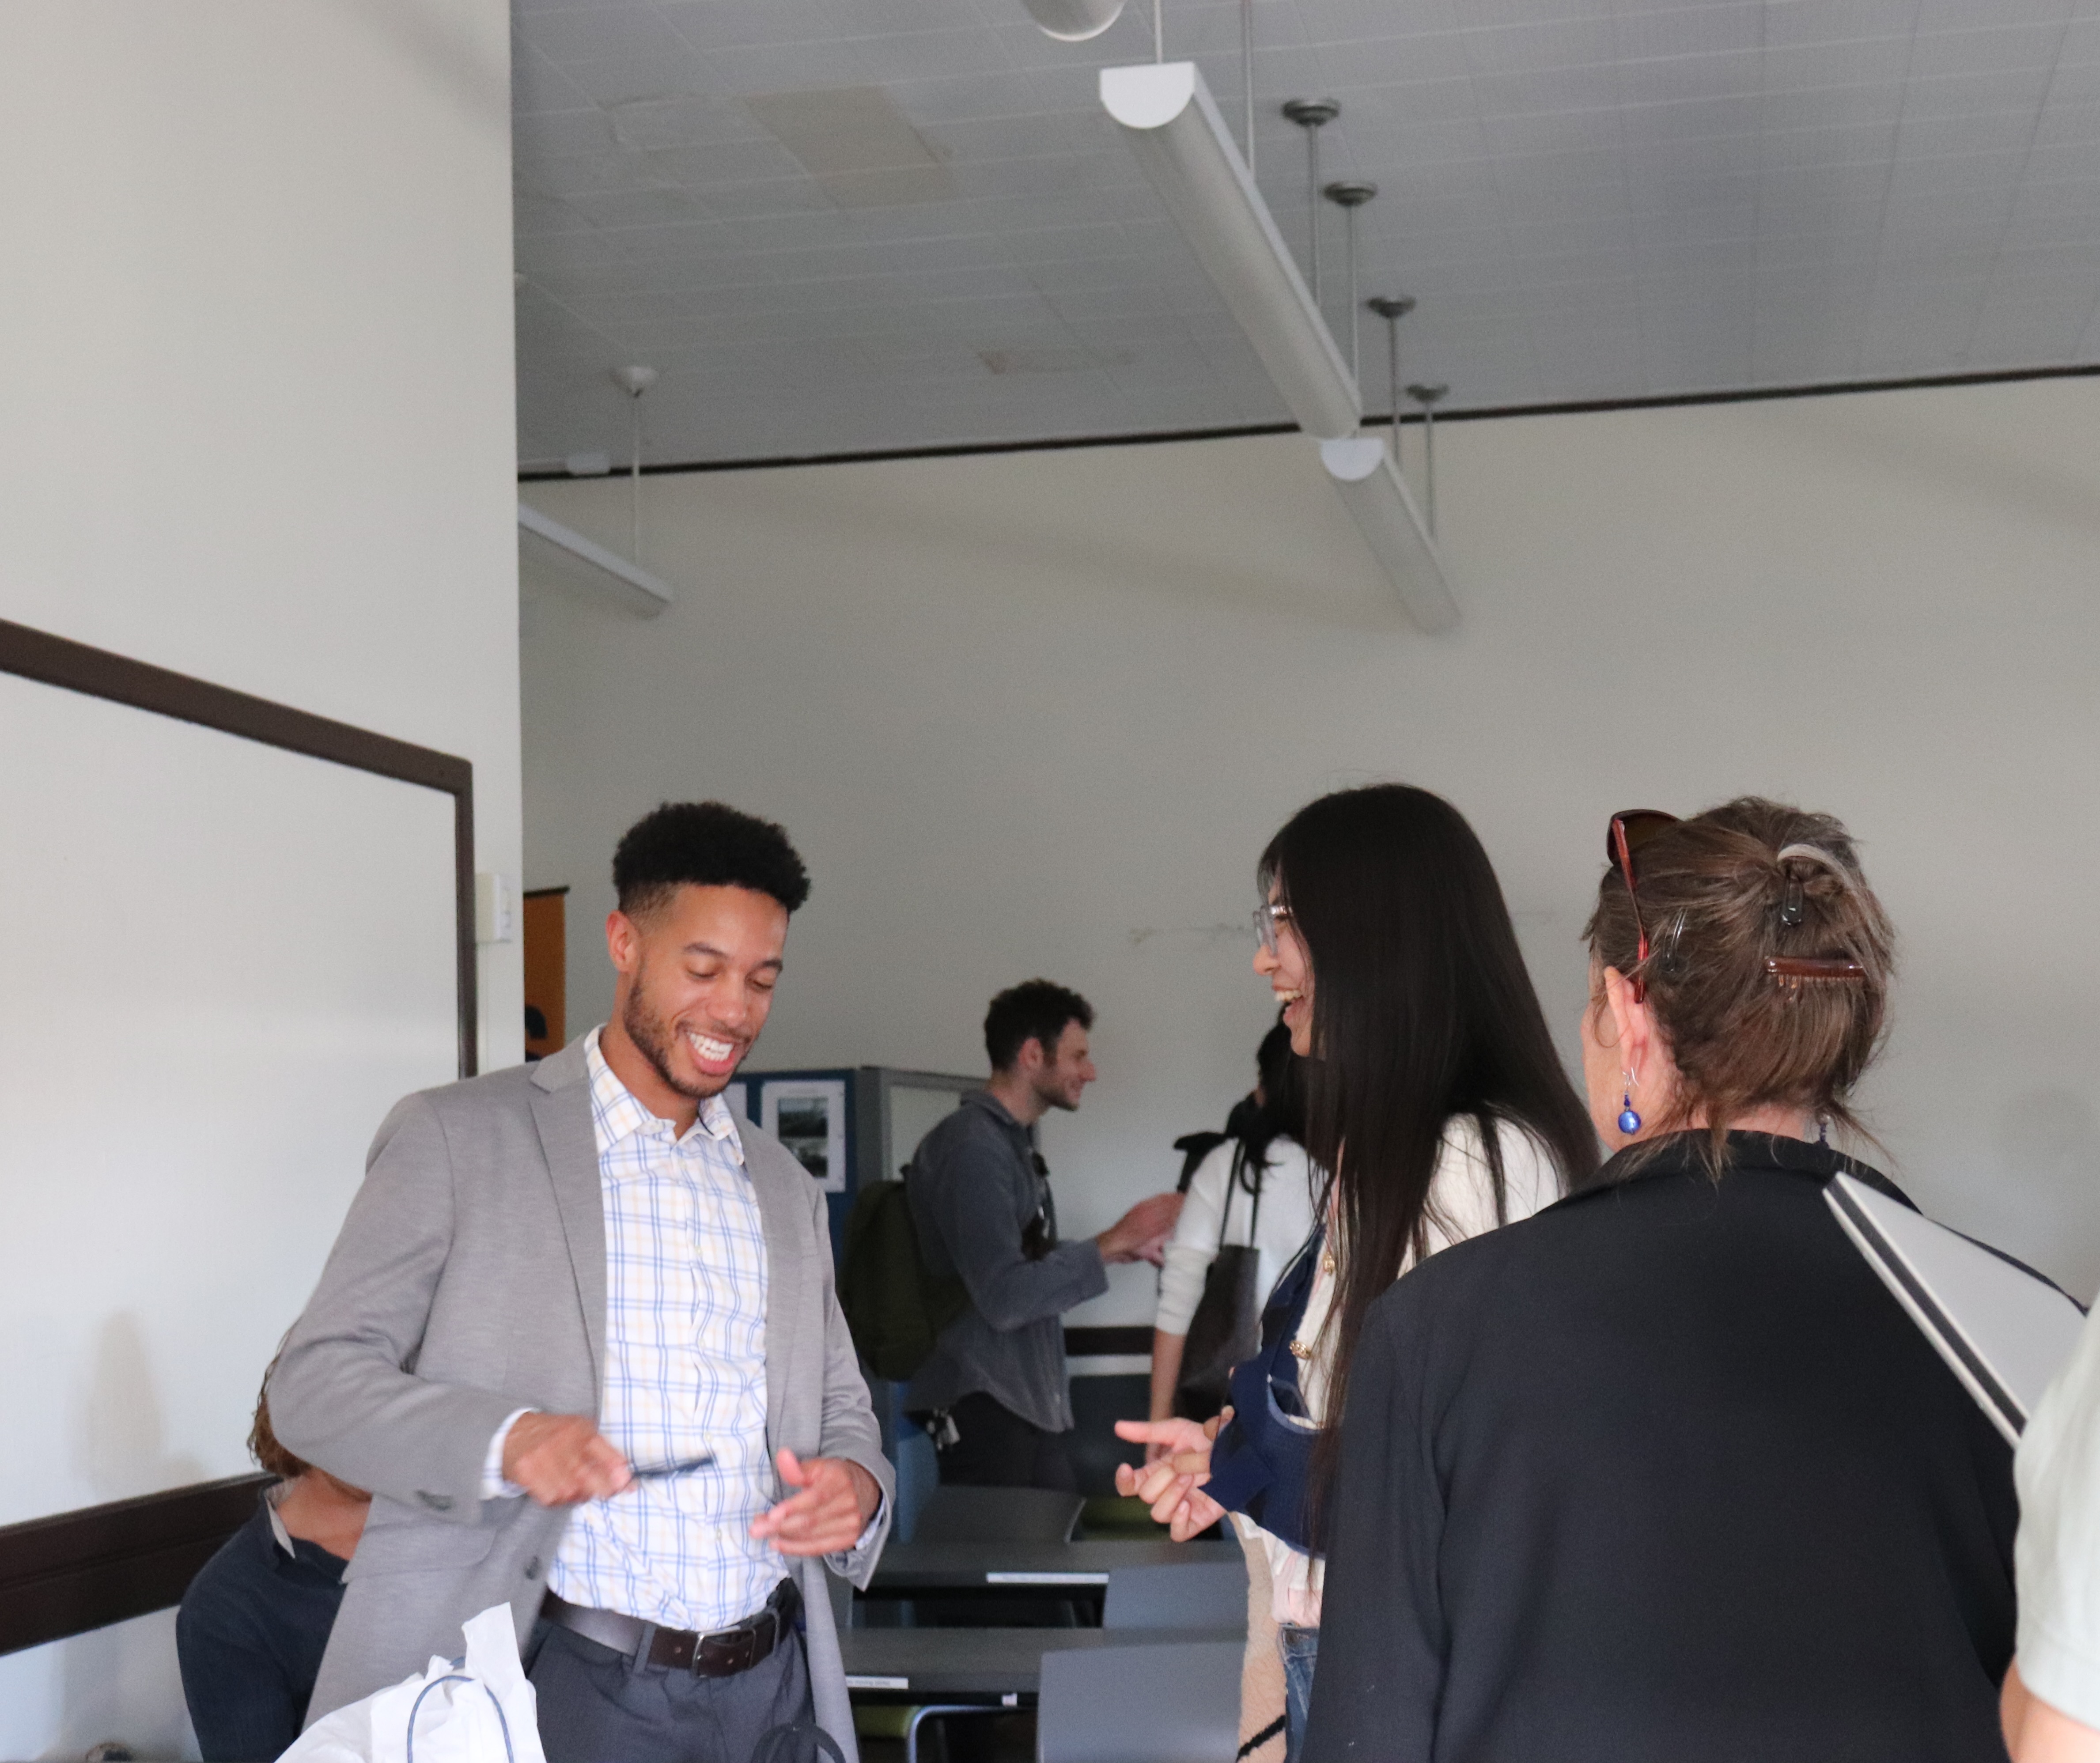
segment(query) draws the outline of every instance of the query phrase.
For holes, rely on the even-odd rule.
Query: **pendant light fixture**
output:
[[[1026,11],[1044,34],[1059,42],[1073,42],[1088,41],[1103,33],[1116,22],[1124,9],[1124,0],[1023,0]]]
[[[1283,240],[1195,64],[1162,62],[1102,69],[1098,78],[1103,106],[1122,129],[1166,209],[1246,337],[1298,426],[1319,443],[1323,465],[1370,549],[1417,624],[1432,633],[1452,628],[1459,615],[1435,545],[1383,437],[1361,435],[1362,403],[1357,381]],[[1317,279],[1319,263],[1317,131],[1340,111],[1335,100],[1294,100],[1285,113],[1308,130],[1309,267]],[[1376,193],[1374,187],[1351,183],[1348,196],[1330,198],[1349,210]],[[1358,306],[1352,285],[1349,300],[1354,330]]]
[[[1360,423],[1358,389],[1193,63],[1176,62],[1102,69],[1099,84],[1104,107],[1120,126],[1171,214],[1266,368],[1295,421],[1310,434],[1323,438],[1353,434]]]
[[[522,501],[517,505],[521,564],[529,558],[556,578],[645,618],[658,615],[673,603],[672,588],[660,578],[641,566],[641,461],[640,399],[660,378],[653,367],[634,365],[613,369],[611,377],[630,400],[630,484],[631,558],[625,558]],[[593,475],[608,469],[611,462],[602,454],[588,456]]]

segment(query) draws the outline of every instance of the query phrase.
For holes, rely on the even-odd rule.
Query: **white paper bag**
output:
[[[279,1763],[545,1763],[536,1724],[536,1697],[519,1660],[510,1608],[506,1603],[484,1611],[465,1625],[465,1653],[458,1663],[433,1657],[426,1671],[330,1714],[307,1730],[281,1757]]]

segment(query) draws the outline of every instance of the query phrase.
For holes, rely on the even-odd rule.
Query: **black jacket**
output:
[[[1842,1232],[1821,1197],[1828,1175],[1842,1168],[1885,1188],[1885,1179],[1815,1145],[1739,1133],[1717,1183],[1682,1138],[1629,1179],[1606,1183],[1423,1263],[1373,1307],[1357,1354],[1344,1424],[1305,1763],[2001,1763],[1996,1693],[2014,1648],[2012,1547],[2017,1516],[2009,1448]]]

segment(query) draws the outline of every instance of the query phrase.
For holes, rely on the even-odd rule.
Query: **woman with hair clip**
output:
[[[1169,1447],[1169,1457],[1117,1474],[1120,1490],[1143,1496],[1180,1540],[1232,1513],[1249,1558],[1250,1620],[1239,1756],[1262,1763],[1297,1752],[1322,1628],[1321,1486],[1336,1446],[1325,1417],[1340,1413],[1364,1316],[1397,1275],[1450,1245],[1546,1205],[1595,1167],[1595,1136],[1555,1054],[1492,866],[1469,825],[1448,802],[1418,787],[1383,784],[1327,795],[1299,810],[1262,855],[1255,968],[1277,996],[1306,1083],[1306,1148],[1316,1166],[1335,1172],[1318,1232],[1277,1285],[1263,1318],[1262,1351],[1233,1372],[1233,1407],[1204,1428],[1188,1421],[1118,1424],[1123,1438]]]
[[[2014,1499],[2010,1448],[1846,1236],[1823,1195],[1839,1171],[1901,1198],[1883,1177],[1828,1143],[1832,1127],[1863,1137],[1849,1098],[1882,1037],[1893,937],[1844,827],[1831,818],[1747,797],[1681,822],[1652,811],[1616,815],[1588,935],[1591,995],[1580,1025],[1591,1115],[1613,1155],[1590,1188],[1529,1221],[1439,1255],[1371,1307],[1358,1347],[1334,1497],[1325,1650],[1307,1739],[1309,1762],[1758,1763],[1843,1757],[1849,1763],[2003,1763],[1996,1695],[2012,1652]]]

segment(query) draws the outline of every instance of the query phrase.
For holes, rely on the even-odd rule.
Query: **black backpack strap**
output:
[[[1176,1188],[1177,1193],[1186,1195],[1195,1175],[1202,1164],[1215,1148],[1224,1142],[1229,1135],[1222,1132],[1207,1131],[1186,1135],[1173,1142],[1173,1148],[1184,1153],[1184,1162]]]

